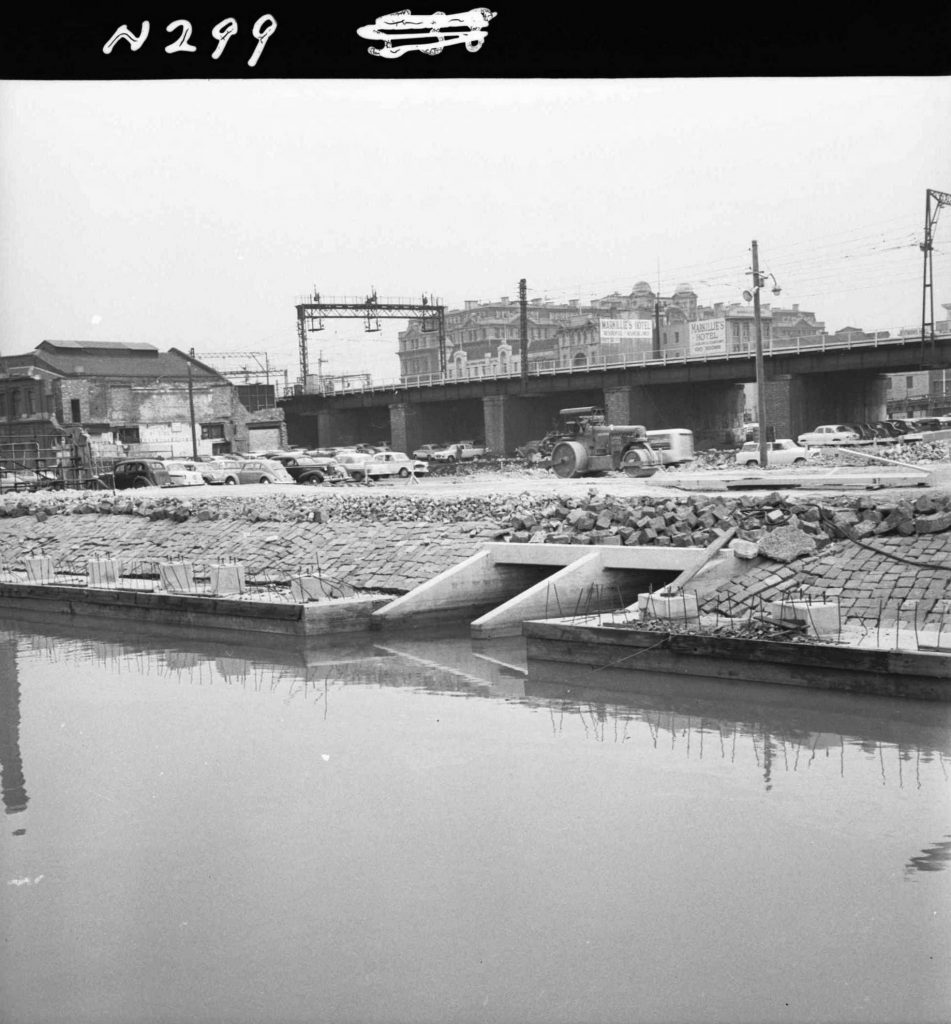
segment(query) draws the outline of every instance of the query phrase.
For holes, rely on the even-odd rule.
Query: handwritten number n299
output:
[[[104,45],[102,52],[108,56],[120,41],[127,43],[132,52],[139,50],[149,37],[150,23],[143,20],[138,36],[134,34],[126,24],[121,25]],[[248,63],[249,68],[256,65],[269,39],[276,31],[277,21],[270,13],[257,18],[250,32],[257,43]],[[165,27],[169,34],[180,32],[177,38],[164,48],[166,53],[197,53],[197,48],[191,44],[192,26],[188,20],[178,19]],[[210,57],[215,60],[220,58],[232,36],[238,32],[238,24],[235,18],[228,17],[216,24],[210,34],[218,42]]]

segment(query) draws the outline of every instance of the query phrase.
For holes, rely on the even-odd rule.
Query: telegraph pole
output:
[[[528,329],[527,306],[527,283],[525,278],[519,280],[520,318],[520,326],[519,330],[520,342],[521,377],[523,391],[527,391],[528,385]]]
[[[934,232],[940,209],[944,206],[951,206],[951,194],[928,188],[926,195],[924,241],[920,246],[924,260],[922,291],[921,350],[921,363],[923,367],[933,364],[935,357],[933,276],[933,250]]]
[[[760,294],[761,280],[759,270],[757,240],[752,240],[752,263],[755,340],[755,368],[757,392],[757,410],[759,441],[759,459],[761,468],[768,466],[768,453],[766,419],[765,364],[763,352],[761,315],[760,306]]]
[[[195,351],[193,347],[189,350],[188,373],[188,392],[193,459],[197,460],[198,454],[196,432],[195,416],[193,392],[193,378],[192,361],[195,357]]]

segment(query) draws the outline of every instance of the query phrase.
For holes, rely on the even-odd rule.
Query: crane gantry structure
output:
[[[441,373],[446,373],[446,343],[445,306],[432,296],[421,296],[419,300],[409,299],[379,299],[375,290],[362,300],[354,297],[322,298],[315,288],[312,295],[296,305],[299,343],[301,382],[306,384],[308,373],[308,339],[311,334],[324,329],[324,321],[330,319],[363,319],[365,332],[372,333],[380,330],[380,319],[420,319],[423,331],[438,331],[440,366]]]

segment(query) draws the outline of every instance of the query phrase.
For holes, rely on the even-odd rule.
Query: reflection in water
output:
[[[180,685],[237,687],[245,691],[280,696],[285,703],[323,703],[326,716],[333,688],[349,685],[414,688],[463,696],[515,700],[549,713],[556,736],[571,722],[595,742],[631,742],[630,723],[643,722],[654,750],[665,744],[688,759],[714,756],[737,764],[738,757],[751,759],[762,776],[765,791],[772,791],[776,773],[807,770],[819,758],[838,760],[840,777],[846,773],[846,747],[855,747],[878,761],[882,784],[921,785],[922,765],[937,764],[947,779],[945,757],[951,756],[951,707],[944,705],[723,681],[657,673],[649,677],[547,662],[526,668],[522,641],[473,642],[451,635],[433,639],[382,636],[380,641],[305,641],[261,635],[245,648],[230,640],[194,640],[176,636],[173,647],[164,633],[125,640],[105,639],[95,628],[30,624],[21,631],[0,633],[0,653],[10,682],[3,689],[10,726],[4,731],[5,801],[10,777],[8,811],[26,802],[16,740],[19,712],[14,651],[18,639],[22,655],[56,663],[95,662],[118,674],[165,679]]]
[[[947,841],[939,842],[923,850],[919,855],[911,857],[906,867],[906,873],[916,871],[932,872],[945,869],[951,860],[951,836],[947,836]]]
[[[20,721],[20,687],[17,663],[16,644],[11,637],[0,634],[0,784],[5,813],[9,815],[25,811],[29,799],[26,792],[19,739]],[[20,835],[24,834],[25,829],[17,829],[13,834]]]
[[[736,766],[755,765],[766,793],[773,791],[777,773],[807,772],[818,760],[837,762],[837,776],[845,778],[848,749],[876,760],[882,785],[923,786],[923,771],[937,770],[947,782],[946,757],[951,756],[951,710],[948,706],[782,687],[718,681],[661,673],[649,676],[546,662],[526,666],[522,641],[471,642],[456,635],[433,639],[381,636],[381,642],[345,640],[315,642],[260,635],[246,648],[228,641],[176,638],[174,647],[162,632],[132,640],[105,639],[95,628],[30,624],[0,635],[4,729],[2,735],[3,795],[7,813],[23,810],[27,802],[18,743],[19,703],[15,652],[52,663],[93,662],[131,678],[160,678],[197,687],[223,686],[280,697],[285,704],[322,705],[325,719],[330,712],[334,688],[346,686],[409,687],[426,691],[516,701],[548,714],[554,737],[579,728],[586,739],[600,743],[643,743],[689,759],[717,758]],[[941,870],[951,858],[951,843],[940,843],[908,861],[911,870]],[[630,728],[639,723],[647,727],[635,737]]]

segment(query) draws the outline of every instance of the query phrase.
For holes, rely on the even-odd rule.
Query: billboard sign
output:
[[[599,331],[602,353],[609,360],[613,358],[623,359],[629,357],[645,355],[651,356],[653,348],[653,322],[648,319],[617,319],[599,318]]]
[[[712,356],[725,355],[727,351],[726,342],[726,319],[709,319],[689,323],[690,352],[691,356]]]

